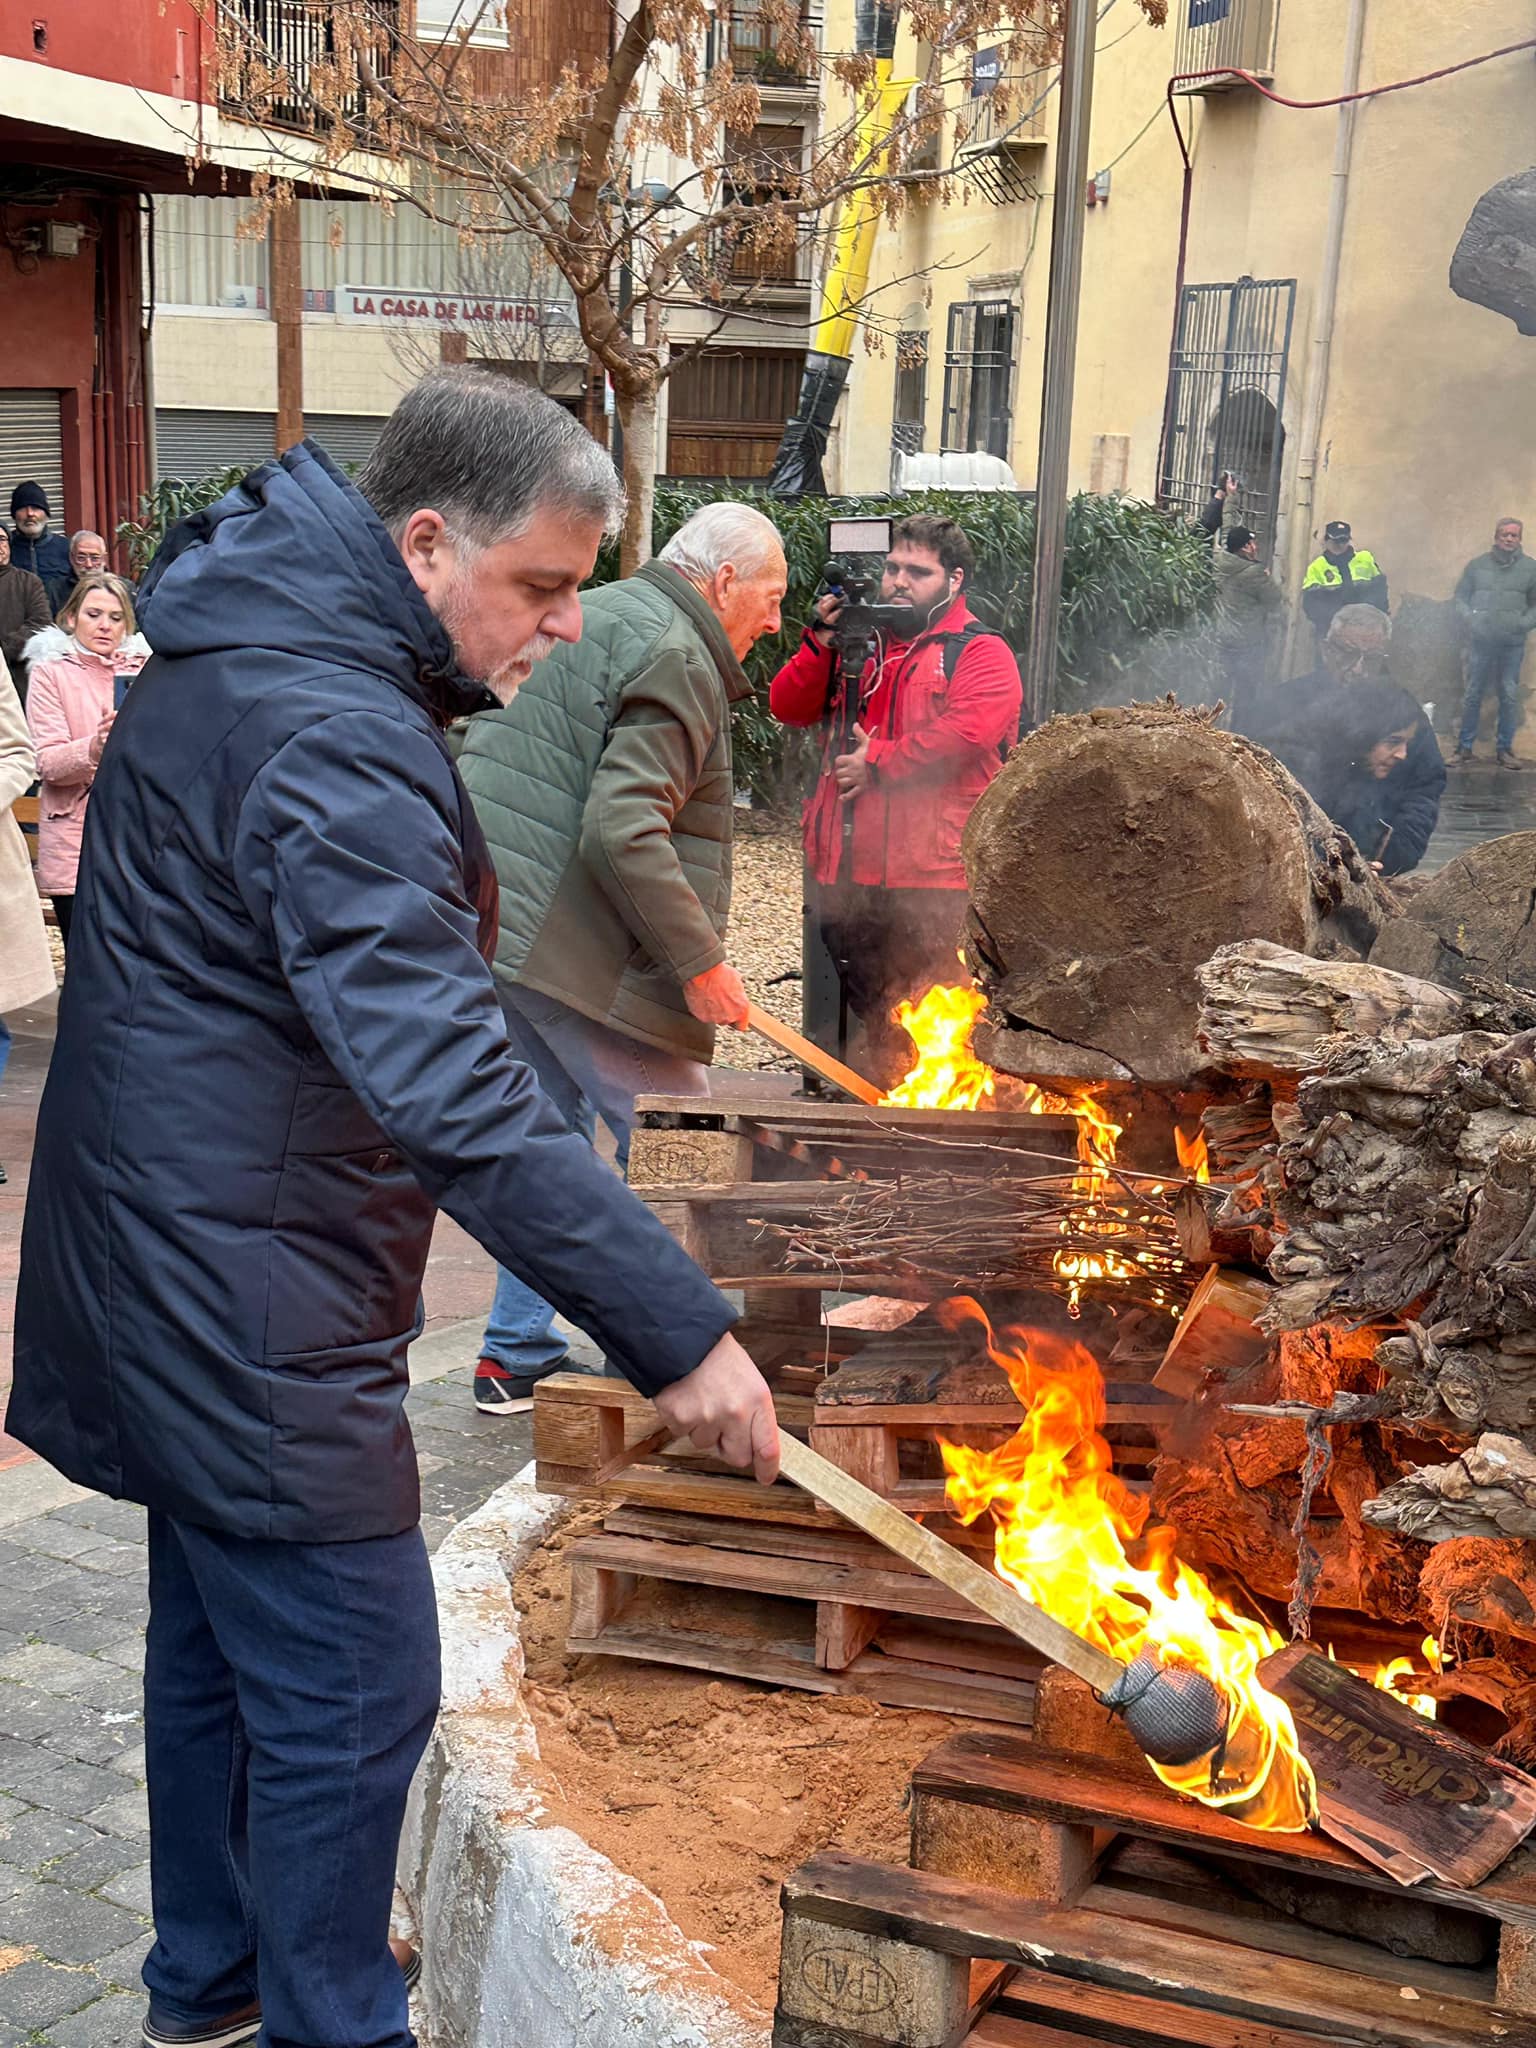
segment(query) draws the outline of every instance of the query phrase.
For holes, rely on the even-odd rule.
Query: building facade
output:
[[[1167,27],[1155,29],[1131,0],[1100,1],[1071,470],[1073,488],[1125,491],[1195,513],[1224,467],[1242,477],[1241,511],[1291,594],[1329,519],[1345,518],[1385,565],[1396,599],[1446,597],[1465,559],[1488,545],[1496,518],[1523,510],[1533,487],[1527,435],[1536,345],[1499,316],[1454,297],[1446,280],[1452,252],[1480,193],[1530,163],[1536,123],[1536,65],[1529,50],[1341,110],[1279,105],[1223,66],[1248,71],[1290,101],[1321,101],[1438,71],[1512,42],[1517,27],[1502,0],[1442,0],[1430,8],[1373,0],[1172,0]],[[960,174],[949,201],[918,198],[880,235],[875,279],[924,278],[888,289],[884,312],[900,334],[885,353],[858,361],[834,456],[838,488],[884,489],[895,451],[986,450],[1009,461],[1021,486],[1034,482],[1055,159],[1056,71],[1005,79],[988,51],[949,85],[944,152]],[[907,39],[897,57],[921,77],[924,57]],[[1363,26],[1357,67],[1351,59],[1350,24]]]

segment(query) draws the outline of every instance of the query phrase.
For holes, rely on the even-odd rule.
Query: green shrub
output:
[[[1209,629],[1216,594],[1209,538],[1153,506],[1121,498],[1078,495],[1069,506],[1059,646],[1057,708],[1066,711],[1174,690],[1187,701],[1208,701],[1220,690]],[[806,749],[790,746],[767,710],[767,683],[798,643],[817,596],[826,556],[824,500],[773,500],[747,486],[704,488],[662,486],[658,489],[652,542],[658,551],[691,513],[711,500],[735,496],[758,504],[777,526],[785,546],[789,580],[781,634],[759,642],[745,664],[757,688],[735,711],[733,731],[737,777],[760,801],[781,798],[804,764]],[[1034,505],[1010,494],[927,492],[901,498],[839,499],[833,509],[840,514],[941,514],[961,525],[978,555],[973,607],[1008,640],[1023,667],[1028,645],[1034,538]],[[593,581],[606,583],[618,574],[616,546],[601,554]]]
[[[216,502],[248,473],[252,464],[238,464],[197,479],[163,478],[141,498],[138,518],[120,523],[116,538],[128,551],[131,577],[136,581],[143,576],[171,525]]]

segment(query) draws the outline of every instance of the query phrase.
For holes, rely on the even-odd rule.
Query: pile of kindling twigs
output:
[[[846,1190],[831,1188],[812,1216],[789,1223],[753,1217],[754,1225],[786,1239],[786,1263],[795,1270],[887,1275],[947,1292],[992,1286],[1046,1287],[1073,1295],[1102,1287],[1122,1301],[1177,1311],[1187,1300],[1197,1277],[1183,1259],[1174,1202],[1182,1183],[1112,1167],[1079,1168],[1044,1174],[975,1176],[915,1167],[888,1181],[869,1181]]]

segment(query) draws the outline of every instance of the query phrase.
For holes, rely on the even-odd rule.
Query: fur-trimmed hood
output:
[[[57,624],[49,624],[35,632],[26,642],[23,649],[23,658],[28,666],[58,657],[69,651],[73,644],[73,636]],[[149,658],[153,651],[144,634],[137,632],[124,638],[115,661],[141,664]]]

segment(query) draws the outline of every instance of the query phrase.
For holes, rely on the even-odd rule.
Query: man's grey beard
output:
[[[532,665],[550,655],[556,643],[550,635],[536,634],[515,653],[484,673],[476,672],[464,654],[461,632],[472,598],[467,577],[458,576],[445,593],[439,618],[452,643],[455,659],[461,671],[483,685],[505,706],[512,702]]]

